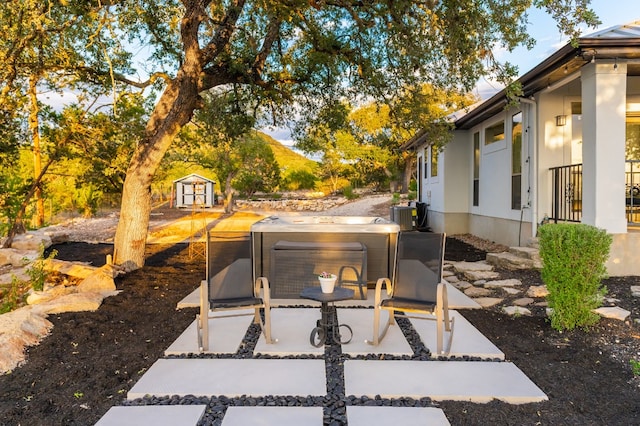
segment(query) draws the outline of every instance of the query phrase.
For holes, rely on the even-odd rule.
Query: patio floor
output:
[[[456,311],[451,312],[456,319],[450,356],[457,359],[450,361],[399,360],[397,356],[412,355],[411,347],[398,326],[393,326],[378,348],[364,342],[371,338],[373,310],[365,308],[371,305],[373,292],[366,301],[351,300],[336,303],[338,322],[349,324],[354,331],[351,343],[341,345],[342,353],[350,356],[367,355],[376,359],[348,358],[343,362],[345,395],[391,398],[430,398],[435,401],[454,400],[483,403],[496,399],[514,404],[543,401],[548,397],[513,363],[504,361],[504,354]],[[190,395],[212,397],[287,395],[304,397],[327,395],[328,389],[323,347],[315,348],[309,343],[309,334],[319,316],[319,304],[308,300],[275,300],[272,312],[272,333],[278,340],[275,344],[267,345],[262,334],[256,344],[253,358],[242,359],[220,358],[164,358],[157,361],[129,391],[127,398],[131,400],[150,395],[158,397]],[[112,407],[98,423],[102,426],[137,424],[172,425],[196,425],[207,407],[203,405],[193,405],[181,412],[182,406],[149,405],[143,406]],[[348,405],[345,410],[349,425],[386,425],[394,423],[405,425],[449,425],[446,413],[435,407],[391,407]],[[323,407],[280,407],[235,406],[227,408],[222,425],[323,425]],[[235,354],[251,323],[252,316],[210,319],[210,353]],[[195,320],[166,351],[166,355],[197,353]],[[428,349],[435,347],[435,322],[411,319],[411,323]],[[449,286],[451,306],[457,309],[478,309],[477,304],[453,287]],[[180,302],[179,307],[197,305],[197,291]],[[483,361],[463,361],[464,356]]]

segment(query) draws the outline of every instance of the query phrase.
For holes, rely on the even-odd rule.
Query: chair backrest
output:
[[[392,297],[406,299],[429,302],[436,301],[437,285],[442,281],[442,271],[444,255],[445,234],[418,232],[401,233],[399,238],[395,280]]]
[[[251,258],[251,247],[250,234],[245,232],[207,231],[206,249],[206,279],[209,283],[209,297],[210,301],[219,300],[252,297],[254,296],[254,288]]]
[[[250,298],[254,297],[254,286],[252,278],[252,273],[251,260],[248,258],[242,258],[236,260],[210,279],[209,285],[209,297],[210,301]]]

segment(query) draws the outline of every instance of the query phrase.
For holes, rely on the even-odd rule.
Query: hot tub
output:
[[[252,225],[251,229],[253,246],[254,272],[255,276],[264,276],[270,279],[271,267],[271,250],[278,241],[305,242],[360,242],[366,246],[367,258],[366,276],[369,283],[374,283],[380,277],[391,277],[394,267],[395,256],[400,226],[396,223],[380,217],[360,216],[301,216],[283,215],[268,217]]]

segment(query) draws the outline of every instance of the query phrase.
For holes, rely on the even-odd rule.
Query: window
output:
[[[473,156],[474,160],[473,169],[473,206],[479,206],[479,179],[480,157],[480,133],[476,132],[473,136]]]
[[[628,113],[626,119],[626,160],[640,160],[640,113],[635,112],[631,113]]]
[[[424,162],[423,161],[424,166],[424,178],[427,179],[428,177],[428,169],[429,171],[428,164],[428,154],[425,149]]]
[[[437,148],[432,145],[431,148],[431,159],[430,176],[433,177],[437,177],[438,175],[438,158],[439,152]]]
[[[485,142],[484,140],[485,145],[489,145],[496,142],[502,141],[505,139],[504,120],[499,122],[486,128],[485,129]]]
[[[511,145],[512,145],[511,196],[511,208],[518,211],[521,207],[521,186],[522,164],[522,113],[520,112],[512,116],[512,124],[511,128],[512,132]]]

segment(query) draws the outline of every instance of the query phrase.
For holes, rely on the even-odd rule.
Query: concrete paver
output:
[[[150,406],[116,406],[111,408],[96,424],[96,426],[140,426],[144,425],[163,426],[196,426],[206,409],[206,405],[152,405]]]
[[[324,347],[315,348],[310,343],[309,337],[312,329],[316,326],[316,322],[320,315],[319,309],[301,308],[277,308],[271,310],[272,336],[278,339],[276,343],[272,344],[267,344],[262,333],[255,347],[254,353],[267,354],[275,356],[302,355],[302,354],[317,355],[324,355]]]
[[[233,397],[245,395],[256,396],[279,395],[326,395],[326,377],[324,360],[296,359],[160,359],[153,364],[127,394],[128,399],[142,398],[146,395],[166,396],[179,395],[211,396],[222,395]]]
[[[248,309],[229,312],[226,315],[232,314],[237,315],[247,315],[243,316],[224,317],[225,313],[221,312],[217,312],[210,315],[217,317],[216,319],[209,319],[209,350],[205,353],[235,353],[238,349],[245,335],[248,328],[253,320],[254,309]],[[199,352],[196,319],[190,325],[165,351],[165,355],[176,355]]]
[[[366,360],[348,360],[344,362],[345,374],[345,387],[347,395],[370,396],[380,395],[384,398],[410,397],[415,398],[429,397],[437,401],[449,400],[485,403],[495,399],[514,404],[545,401],[549,398],[520,370],[511,362],[426,361]]]
[[[504,360],[505,356],[503,352],[482,334],[457,311],[450,311],[451,318],[454,318],[453,337],[449,357],[461,357],[466,356],[487,359],[497,359]],[[425,345],[436,358],[436,350],[437,346],[436,337],[436,322],[431,319],[422,320],[424,319],[409,318],[411,323]],[[430,318],[428,315],[416,314],[412,314],[412,317]],[[449,335],[445,331],[444,336],[445,344]]]
[[[391,425],[414,426],[449,426],[450,424],[442,409],[431,407],[398,407],[376,406],[347,406],[347,417],[349,426],[386,426]]]
[[[245,426],[249,425],[256,426],[299,426],[303,425],[307,426],[323,426],[323,407],[228,407],[222,422],[222,426]]]

